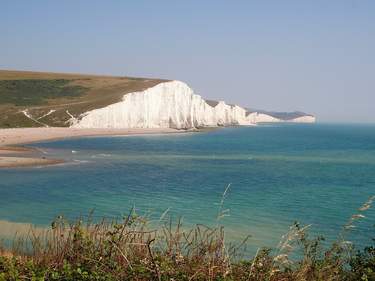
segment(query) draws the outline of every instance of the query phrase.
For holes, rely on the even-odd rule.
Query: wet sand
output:
[[[155,129],[87,129],[65,128],[51,128],[26,128],[0,129],[0,168],[8,167],[18,167],[48,165],[61,163],[64,161],[57,159],[50,159],[37,155],[37,151],[31,148],[20,146],[26,144],[34,142],[80,137],[97,136],[118,136],[135,135],[158,134],[180,133],[186,131],[165,128]]]
[[[12,157],[6,157],[0,156],[0,168],[4,168],[5,167],[9,168],[14,167],[37,166],[46,165],[52,165],[61,163],[65,162],[63,160],[55,159],[40,158],[34,157],[33,158],[29,157],[16,157],[10,156]]]

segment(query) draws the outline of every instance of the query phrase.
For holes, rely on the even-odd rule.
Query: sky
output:
[[[208,99],[222,100],[250,108],[280,111],[291,111],[298,110],[315,114],[320,122],[375,122],[375,0],[310,0],[208,1],[167,1],[128,1],[124,0],[88,1],[73,0],[55,1],[40,1],[0,0],[0,69],[85,73],[173,79],[184,81],[198,94]]]

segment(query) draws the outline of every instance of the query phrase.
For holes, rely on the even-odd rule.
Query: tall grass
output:
[[[259,248],[254,258],[243,258],[246,242],[235,245],[226,243],[224,229],[218,221],[229,212],[224,209],[224,200],[229,189],[229,185],[224,193],[220,206],[215,227],[200,225],[187,229],[183,227],[181,219],[174,223],[170,220],[165,220],[166,213],[163,214],[160,221],[166,221],[155,226],[147,219],[136,214],[132,209],[128,215],[118,220],[103,219],[95,223],[91,216],[71,222],[58,216],[44,233],[36,233],[31,229],[27,235],[15,239],[12,248],[7,250],[0,248],[0,281],[7,280],[247,280],[251,281],[260,280],[276,281],[287,280],[375,280],[375,249],[369,247],[360,252],[356,252],[352,243],[346,239],[347,234],[365,215],[366,210],[370,208],[375,198],[371,197],[345,225],[337,240],[328,248],[322,246],[323,237],[310,238],[308,234],[309,226],[300,226],[296,222],[281,239],[279,245],[276,249]],[[290,258],[296,251],[300,252],[297,259]]]

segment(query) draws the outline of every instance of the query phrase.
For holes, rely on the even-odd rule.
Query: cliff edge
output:
[[[84,128],[163,128],[186,129],[209,127],[241,125],[251,125],[267,122],[293,122],[308,123],[315,122],[315,116],[302,113],[289,113],[279,114],[262,111],[252,111],[241,106],[228,104],[223,101],[209,101],[194,93],[190,87],[183,82],[157,79],[122,77],[88,75],[9,71],[0,71],[0,128],[31,127],[61,127]]]

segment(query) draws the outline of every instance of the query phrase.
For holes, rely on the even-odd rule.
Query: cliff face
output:
[[[267,123],[282,122],[282,120],[274,117],[270,115],[263,113],[256,112],[252,112],[247,115],[247,118],[248,122],[255,123]]]
[[[98,109],[86,112],[77,119],[71,119],[71,127],[80,128],[169,128],[184,129],[213,126],[243,125],[251,123],[246,118],[246,110],[241,107],[228,105],[222,101],[213,106],[209,105],[202,97],[193,93],[192,89],[188,87],[185,83],[178,81],[171,81],[169,82],[161,83],[153,87],[140,92],[126,94],[120,102]]]
[[[235,105],[229,105],[222,101],[216,101],[204,100],[201,96],[197,95],[183,82],[158,79],[73,74],[36,72],[12,71],[0,70],[0,128],[31,127],[64,127],[87,128],[171,128],[184,129],[217,126],[244,125],[253,125],[258,123],[279,122],[315,122],[315,117],[301,112],[269,112],[260,110],[248,109]]]
[[[272,115],[272,113],[268,114],[263,112],[250,112],[252,113],[248,113],[247,118],[248,121],[252,123],[275,123],[279,122],[296,123],[313,123],[317,122],[315,116],[300,113],[299,112],[300,116],[289,118],[284,118],[275,116]],[[294,114],[292,113],[285,113],[288,114]]]
[[[85,112],[76,118],[72,117],[70,121],[71,127],[78,128],[165,128],[186,129],[206,127],[226,126],[235,125],[253,125],[258,123],[279,122],[287,121],[262,112],[255,112],[249,113],[246,109],[236,105],[229,105],[224,102],[206,101],[199,95],[195,94],[190,87],[184,83],[179,81],[168,81],[157,85],[142,91],[124,94],[121,101],[101,108]],[[287,122],[315,122],[315,117],[298,115],[298,118],[288,120]]]
[[[166,81],[161,79],[139,78],[120,76],[108,76],[77,74],[38,72],[0,70],[0,128],[33,127],[67,127],[71,125],[71,121],[86,112],[111,105],[122,100],[125,94],[142,91]]]
[[[316,121],[315,116],[300,111],[286,112],[269,111],[252,109],[247,108],[248,113],[247,118],[251,121],[257,123],[281,122],[294,123],[315,123]]]
[[[291,122],[298,123],[314,123],[316,122],[316,118],[315,117],[310,115],[305,115],[307,116],[303,116],[292,119]]]

